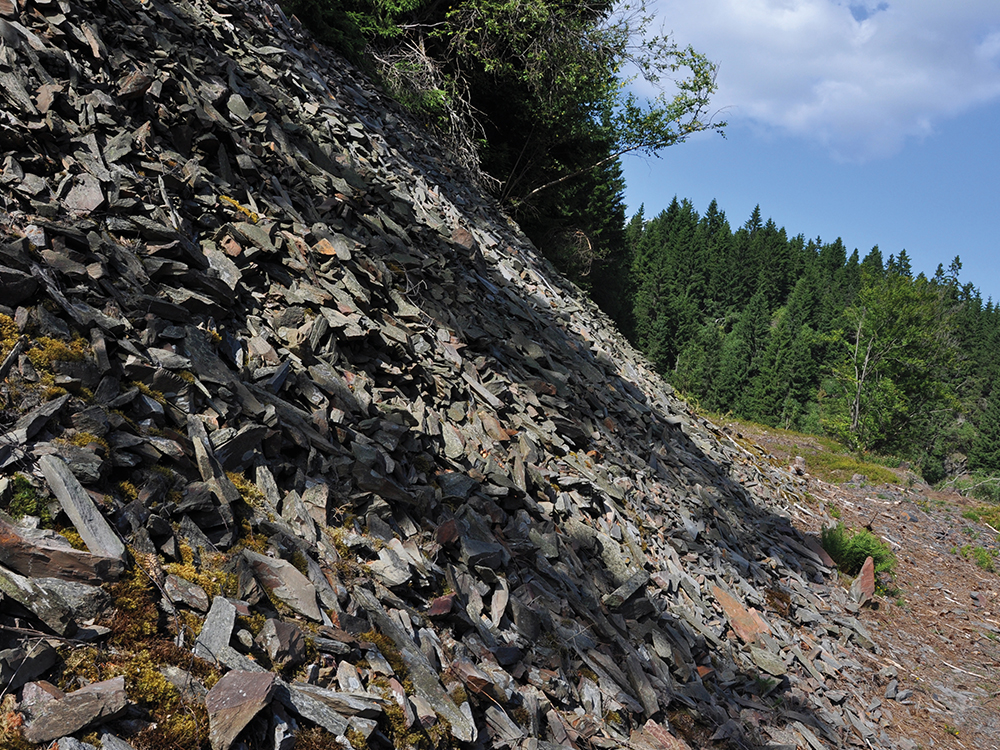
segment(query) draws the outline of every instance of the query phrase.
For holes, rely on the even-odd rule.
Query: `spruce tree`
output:
[[[973,470],[994,473],[1000,472],[1000,379],[996,379],[993,383],[986,405],[978,420],[978,431],[969,452],[969,468]]]

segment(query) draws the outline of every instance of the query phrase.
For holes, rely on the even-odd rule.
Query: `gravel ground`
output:
[[[871,485],[861,478],[842,483],[828,483],[810,475],[808,461],[803,482],[813,502],[799,508],[799,527],[814,532],[840,521],[852,528],[868,527],[893,548],[898,560],[894,578],[881,589],[874,602],[863,609],[860,617],[882,649],[880,655],[861,653],[870,664],[870,679],[856,685],[854,696],[872,717],[878,712],[889,718],[888,734],[897,739],[899,748],[967,748],[971,750],[1000,750],[1000,574],[978,567],[970,551],[976,547],[994,551],[1000,549],[1000,535],[987,525],[962,518],[962,513],[983,504],[953,492],[936,492],[905,470],[896,470],[900,484]],[[734,423],[727,426],[730,432],[759,444],[780,464],[790,465],[796,456],[826,449],[817,439]],[[851,577],[843,575],[844,586],[850,588]],[[994,563],[1000,572],[1000,557]]]

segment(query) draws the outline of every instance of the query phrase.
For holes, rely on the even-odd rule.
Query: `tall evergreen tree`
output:
[[[746,390],[755,373],[755,368],[759,366],[759,356],[765,347],[770,324],[770,316],[767,306],[766,297],[761,290],[754,294],[733,330],[726,338],[721,351],[716,401],[722,404],[729,409],[739,412],[742,408]]]
[[[994,380],[984,408],[978,420],[978,431],[968,455],[970,469],[977,471],[989,472],[995,474],[1000,473],[1000,380]]]

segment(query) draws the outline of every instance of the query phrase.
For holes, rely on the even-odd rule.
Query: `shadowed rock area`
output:
[[[315,46],[299,25],[269,3],[0,0],[0,141],[3,145],[0,339],[5,395],[0,442],[5,514],[0,519],[0,639],[5,741],[113,748],[479,748],[896,747],[881,711],[844,700],[874,645],[815,541],[790,524],[801,484],[689,411],[586,297],[559,277],[510,221],[446,160],[442,148],[350,65]]]

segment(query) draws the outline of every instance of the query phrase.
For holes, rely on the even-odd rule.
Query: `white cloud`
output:
[[[993,0],[899,0],[883,2],[838,0],[659,0],[653,6],[666,31],[681,45],[690,44],[720,65],[719,90],[714,101],[729,121],[745,120],[818,141],[844,160],[863,161],[896,153],[908,138],[919,138],[933,131],[935,123],[982,103],[1000,99],[1000,4]]]

